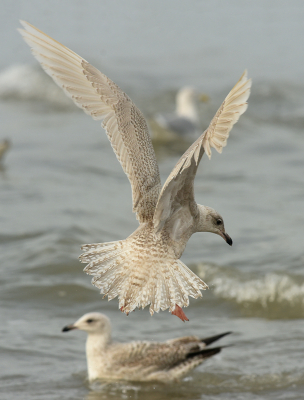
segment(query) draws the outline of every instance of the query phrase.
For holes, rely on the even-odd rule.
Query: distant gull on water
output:
[[[86,331],[88,334],[86,345],[86,350],[88,373],[89,380],[92,381],[97,379],[112,380],[151,381],[160,381],[166,383],[178,380],[203,362],[208,358],[220,352],[223,347],[205,348],[209,345],[232,332],[226,332],[222,334],[202,339],[195,336],[189,336],[173,339],[163,342],[138,341],[126,343],[118,343],[112,342],[111,335],[111,326],[110,321],[105,315],[96,312],[86,314],[74,323],[63,328],[63,332],[69,331],[75,329]]]
[[[140,225],[127,239],[113,242],[88,244],[81,247],[85,251],[80,257],[81,261],[88,264],[83,271],[93,276],[92,283],[110,300],[118,296],[120,310],[128,314],[136,308],[150,305],[149,310],[151,314],[167,309],[184,321],[188,320],[181,307],[189,306],[189,296],[196,298],[202,297],[201,291],[209,287],[179,259],[182,254],[191,235],[196,232],[211,232],[221,236],[231,246],[233,241],[225,231],[223,219],[219,213],[210,207],[197,204],[194,198],[194,180],[199,163],[204,153],[211,158],[211,146],[220,153],[227,142],[230,130],[247,108],[247,102],[250,92],[251,83],[245,71],[222,104],[205,132],[193,143],[176,164],[162,188],[161,184],[159,170],[147,125],[143,115],[130,99],[116,84],[78,55],[28,23],[22,21],[25,30],[19,30],[43,68],[75,103],[94,119],[103,120],[103,124],[114,151],[131,184],[132,190],[133,208]]]
[[[6,152],[7,152],[11,145],[10,141],[7,139],[3,139],[5,140],[0,141],[0,162],[1,162]]]
[[[155,119],[159,126],[182,138],[196,139],[200,134],[198,110],[197,109],[197,104],[198,100],[207,101],[208,95],[199,95],[195,89],[189,86],[185,86],[180,88],[176,95],[176,108],[175,113],[169,114],[156,114]]]

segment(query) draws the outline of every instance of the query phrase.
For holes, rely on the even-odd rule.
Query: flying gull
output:
[[[162,342],[138,341],[126,343],[118,343],[112,342],[111,335],[111,326],[110,321],[105,315],[95,312],[84,315],[72,325],[65,326],[61,331],[66,332],[75,329],[83,330],[88,333],[86,345],[86,352],[89,382],[97,379],[112,380],[151,381],[158,381],[166,383],[178,380],[203,362],[208,358],[220,352],[223,347],[207,348],[205,347],[232,332],[226,332],[222,334],[202,339],[195,336],[182,337]]]
[[[231,246],[233,241],[225,231],[223,219],[219,213],[210,207],[197,204],[194,198],[194,180],[199,163],[205,152],[210,159],[212,146],[220,153],[226,144],[230,130],[247,108],[247,102],[250,92],[251,83],[245,71],[222,104],[205,132],[190,146],[177,163],[162,188],[159,170],[147,125],[143,115],[130,99],[116,84],[81,57],[28,23],[21,21],[25,30],[19,30],[24,39],[32,49],[32,52],[43,68],[75,103],[94,119],[103,121],[103,125],[116,155],[131,184],[132,190],[133,208],[140,225],[127,239],[113,242],[88,244],[81,247],[85,251],[80,257],[81,262],[88,263],[83,271],[93,276],[92,283],[110,300],[118,296],[120,310],[128,314],[136,308],[148,306],[151,314],[167,309],[184,321],[188,320],[181,308],[189,306],[189,296],[196,298],[202,297],[201,291],[209,287],[182,262],[180,258],[191,235],[197,232],[211,232],[219,235]]]

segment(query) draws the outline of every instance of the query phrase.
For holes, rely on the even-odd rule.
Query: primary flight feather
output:
[[[141,112],[124,92],[112,81],[80,56],[42,32],[27,22],[21,21],[24,28],[19,30],[43,68],[76,104],[95,119],[103,121],[103,125],[116,155],[131,184],[134,210],[140,226],[127,239],[114,242],[90,244],[82,246],[84,252],[80,257],[81,262],[88,263],[83,271],[93,276],[92,282],[109,300],[118,296],[120,309],[127,314],[136,308],[150,305],[150,314],[168,309],[183,320],[188,320],[181,308],[189,305],[189,296],[197,298],[202,296],[201,291],[209,287],[179,260],[191,235],[196,232],[211,232],[222,236],[227,243],[232,245],[232,240],[225,231],[223,218],[212,208],[197,204],[194,199],[194,180],[199,163],[204,153],[211,158],[211,146],[221,153],[233,126],[246,109],[251,85],[246,70],[222,104],[207,129],[190,147],[179,160],[162,188],[157,162],[146,122]]]

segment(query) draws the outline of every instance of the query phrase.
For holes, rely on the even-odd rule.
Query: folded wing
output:
[[[195,141],[183,155],[178,162],[167,179],[161,191],[154,215],[154,226],[158,232],[175,212],[184,206],[189,207],[191,213],[196,213],[196,204],[194,200],[194,180],[198,166],[205,151],[210,160],[211,157],[211,147],[215,148],[221,154],[223,146],[226,146],[230,131],[239,118],[247,109],[247,100],[250,94],[251,80],[247,78],[247,71],[245,71],[237,83],[230,92],[215,115],[206,131]]]
[[[201,350],[205,346],[203,345],[200,347],[199,343],[194,342],[180,343],[170,342],[170,341],[161,343],[157,342],[154,343],[150,342],[132,342],[125,344],[118,344],[113,350],[112,359],[119,365],[124,365],[130,367],[150,368],[156,370],[168,370],[187,359],[187,355]]]
[[[142,114],[130,99],[116,84],[78,55],[69,49],[42,32],[27,22],[21,21],[25,30],[19,30],[25,40],[32,49],[32,52],[43,68],[74,102],[95,120],[103,120],[103,125],[116,155],[129,179],[132,187],[133,209],[139,221],[144,222],[152,219],[160,190],[160,179],[158,166],[146,122]]]

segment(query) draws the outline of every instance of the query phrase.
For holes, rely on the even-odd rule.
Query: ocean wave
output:
[[[19,65],[13,65],[0,72],[0,99],[14,101],[44,101],[55,107],[62,109],[76,109],[72,102],[63,92],[40,67],[33,66],[25,64],[21,64]]]
[[[255,82],[249,102],[249,106],[248,113],[257,121],[279,124],[285,124],[297,128],[304,128],[304,87],[287,82]]]
[[[257,276],[249,273],[245,273],[230,267],[223,267],[207,264],[198,264],[193,268],[198,274],[209,286],[216,297],[230,301],[238,305],[247,314],[261,317],[286,319],[293,318],[303,318],[304,314],[304,277],[295,275],[278,272],[272,272],[261,276]]]
[[[304,128],[304,87],[287,82],[257,82],[255,81],[249,101],[249,108],[245,116],[260,122],[279,124],[284,124],[298,128]],[[10,66],[4,70],[0,71],[0,99],[14,101],[29,101],[44,102],[53,107],[64,111],[69,110],[78,110],[73,103],[43,70],[37,65],[18,64]],[[165,91],[158,93],[156,97],[141,99],[143,111],[150,115],[159,110],[159,104],[164,109],[175,100],[171,92]],[[204,104],[200,106],[200,117],[202,121],[208,121],[214,115],[214,107]],[[221,101],[226,92],[221,92],[215,100],[215,104]],[[206,127],[202,125],[202,130]]]

